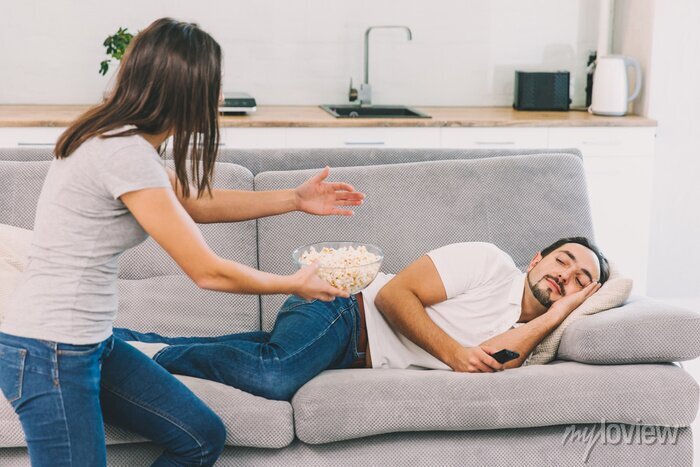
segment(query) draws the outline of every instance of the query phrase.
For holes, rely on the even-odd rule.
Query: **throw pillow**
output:
[[[621,306],[629,298],[633,284],[633,280],[621,276],[614,265],[610,262],[610,277],[597,292],[569,314],[566,319],[538,344],[523,365],[544,364],[548,363],[555,358],[563,332],[571,323],[586,316]]]
[[[0,224],[0,324],[3,319],[6,301],[16,284],[26,265],[29,248],[31,244],[33,233],[32,231],[8,225]]]

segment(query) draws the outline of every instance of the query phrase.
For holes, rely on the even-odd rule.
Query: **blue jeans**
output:
[[[153,465],[159,466],[212,465],[222,452],[226,434],[220,418],[180,382],[146,356],[121,340],[112,337],[96,345],[70,345],[18,337],[0,333],[0,388],[19,416],[28,445],[31,462],[34,467],[85,466],[105,466],[106,462],[104,422],[133,431],[163,446],[165,450]]]
[[[154,360],[171,373],[197,377],[222,383],[265,398],[277,400],[290,400],[296,391],[315,376],[326,369],[348,368],[355,359],[364,357],[364,353],[358,353],[357,344],[360,328],[358,304],[355,297],[337,298],[333,302],[308,301],[292,295],[282,306],[272,332],[252,332],[233,334],[218,337],[170,338],[151,333],[145,334],[125,329],[115,329],[115,335],[124,340],[170,344],[154,356]]]

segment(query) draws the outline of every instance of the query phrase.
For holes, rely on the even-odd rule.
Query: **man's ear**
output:
[[[527,272],[529,272],[541,261],[542,257],[541,252],[538,252],[534,257],[530,263],[527,269]]]

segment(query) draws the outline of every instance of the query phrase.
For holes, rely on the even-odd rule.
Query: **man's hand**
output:
[[[600,289],[601,285],[599,282],[592,282],[584,288],[574,293],[565,296],[554,302],[547,312],[552,315],[556,315],[562,318],[567,317],[571,312],[577,308],[588,298]]]
[[[491,355],[498,351],[491,347],[483,344],[476,347],[459,347],[449,362],[449,366],[456,372],[491,372],[503,370],[504,366],[494,359]]]
[[[346,183],[332,183],[323,181],[329,176],[329,167],[326,167],[320,172],[304,182],[294,190],[295,200],[297,210],[311,214],[320,215],[339,215],[348,216],[353,215],[353,211],[348,209],[341,209],[337,206],[358,206],[362,204],[365,195],[354,190],[352,186]]]

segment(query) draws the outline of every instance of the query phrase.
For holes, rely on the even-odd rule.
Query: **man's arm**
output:
[[[424,308],[447,300],[447,294],[441,278],[430,257],[426,255],[418,259],[403,270],[382,287],[375,298],[375,305],[392,327],[432,355],[456,371],[479,371],[488,372],[503,367],[487,353],[484,348],[479,347],[467,348],[462,346],[432,321]],[[487,346],[486,350],[493,351]]]
[[[593,282],[585,288],[575,293],[566,296],[556,301],[547,312],[521,326],[509,330],[485,341],[481,345],[486,345],[498,351],[504,348],[520,353],[519,357],[504,364],[505,369],[521,366],[528,356],[541,341],[562,323],[569,314],[600,288],[600,284]]]

